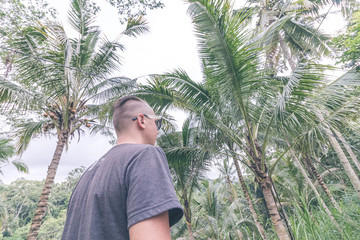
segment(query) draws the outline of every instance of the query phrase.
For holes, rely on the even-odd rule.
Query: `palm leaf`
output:
[[[135,37],[145,33],[149,32],[149,29],[147,21],[145,20],[143,16],[140,16],[136,18],[130,18],[127,23],[126,30],[121,34],[124,35],[132,37]]]
[[[285,34],[285,38],[291,46],[291,49],[297,50],[300,53],[306,50],[310,50],[313,55],[320,56],[334,56],[334,52],[332,51],[327,43],[329,37],[324,34],[320,33],[319,30],[314,29],[310,26],[299,22],[293,19],[291,19],[284,24],[283,29]]]
[[[10,81],[0,77],[0,97],[2,105],[2,111],[5,112],[5,111],[9,112],[18,111],[17,106],[21,106],[21,111],[31,109],[35,106],[44,101],[44,96],[28,89],[16,83],[17,82]]]
[[[16,153],[18,154],[22,154],[27,148],[31,140],[36,136],[38,136],[42,134],[42,128],[44,124],[48,123],[48,121],[37,121],[39,122],[31,121],[21,123],[17,124],[17,129],[15,133],[13,133],[13,138],[17,139],[16,146]]]
[[[27,166],[24,162],[18,161],[12,161],[11,163],[14,165],[19,172],[28,173],[29,171],[28,167]]]

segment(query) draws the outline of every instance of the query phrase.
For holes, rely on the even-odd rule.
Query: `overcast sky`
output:
[[[186,14],[187,6],[182,0],[163,0],[166,7],[163,9],[154,10],[150,11],[146,17],[149,23],[151,32],[140,37],[126,41],[126,50],[124,54],[123,66],[120,70],[119,75],[133,78],[154,73],[163,73],[178,68],[185,69],[193,80],[201,80],[201,75],[200,64],[197,55],[196,43],[190,19]],[[68,151],[64,152],[60,162],[55,180],[57,182],[65,180],[68,173],[72,170],[80,166],[88,167],[108,150],[112,147],[109,143],[109,139],[101,135],[91,136],[87,134],[77,142],[77,138],[70,142]],[[7,184],[19,178],[24,178],[34,180],[43,180],[46,176],[48,165],[50,163],[56,144],[56,138],[48,138],[36,139],[32,141],[28,149],[21,158],[28,166],[30,173],[26,174],[18,173],[13,166],[7,166],[2,169],[4,175],[0,177],[3,182]],[[97,23],[101,28],[107,37],[111,40],[115,39],[124,28],[118,21],[117,10],[108,5],[105,0],[98,0],[102,11],[98,14]],[[51,6],[55,7],[59,13],[59,17],[63,23],[68,35],[73,36],[74,33],[67,23],[67,10],[69,5],[66,1],[48,0]],[[343,27],[344,23],[338,14],[330,14],[328,18],[322,25],[322,29],[326,29],[332,33]],[[179,120],[179,126],[185,117],[185,113],[175,112],[175,118]]]

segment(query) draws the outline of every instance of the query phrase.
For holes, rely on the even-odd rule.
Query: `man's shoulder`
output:
[[[138,153],[138,154],[142,152],[153,152],[151,151],[163,153],[163,151],[160,147],[149,144],[139,144],[127,143],[123,143],[125,144],[121,144],[114,146],[111,150],[110,148],[109,152],[121,152]]]

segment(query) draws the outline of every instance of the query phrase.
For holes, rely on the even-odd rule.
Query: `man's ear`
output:
[[[145,119],[144,121],[145,116],[143,114],[139,114],[136,121],[137,121],[137,125],[142,129],[146,128],[145,127],[145,121],[144,123]]]

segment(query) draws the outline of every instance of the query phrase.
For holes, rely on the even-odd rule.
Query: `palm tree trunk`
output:
[[[316,179],[332,203],[339,212],[342,213],[340,206],[338,204],[332,195],[330,191],[327,187],[322,178],[316,169],[311,161],[311,159],[307,156],[306,155],[305,160],[307,164],[310,168],[311,171],[316,178]]]
[[[190,240],[194,240],[192,228],[191,222],[188,222],[186,221],[187,226],[188,230],[189,238],[188,239]]]
[[[263,162],[261,158],[261,148],[258,144],[257,139],[253,139],[253,144],[248,144],[253,147],[254,145],[255,149],[251,149],[251,147],[248,147],[252,160],[251,167],[255,174],[256,180],[259,184],[261,188],[269,215],[277,235],[280,240],[291,240],[288,229],[285,226],[282,220],[277,206],[275,200],[272,190],[273,188],[273,184],[270,177],[269,177],[267,168],[266,163]],[[250,138],[248,135],[248,139],[250,142]]]
[[[358,177],[352,167],[349,161],[343,151],[340,145],[336,139],[333,135],[328,124],[326,124],[324,128],[325,133],[327,136],[339,159],[346,172],[347,176],[349,177],[350,181],[352,184],[360,199],[360,181]],[[324,119],[323,115],[319,112],[315,113],[323,123]],[[328,114],[327,110],[323,108],[324,114]]]
[[[280,216],[274,197],[272,193],[272,183],[269,177],[267,175],[267,177],[263,179],[260,183],[264,197],[266,205],[270,215],[271,220],[273,224],[277,235],[280,240],[290,240],[290,237],[286,228],[285,227],[283,222]]]
[[[324,209],[326,213],[327,213],[331,220],[335,225],[341,234],[342,234],[342,230],[325,203],[321,197],[319,193],[309,177],[307,176],[306,172],[301,163],[295,154],[293,150],[294,149],[290,149],[290,153],[292,156],[297,165],[300,170],[306,181],[309,185],[315,194],[319,201],[321,205]],[[289,147],[291,146],[288,139],[285,134],[283,130],[284,138],[286,142]],[[338,210],[341,212],[340,207]]]
[[[293,72],[295,70],[295,66],[296,67],[294,62],[290,55],[290,54],[283,40],[282,35],[281,37],[279,33],[279,42],[282,50],[284,54],[285,59],[287,60]]]
[[[341,147],[336,139],[332,134],[329,128],[325,128],[325,132],[327,136],[329,139],[330,143],[334,149],[338,156],[342,165],[344,168],[355,190],[358,194],[358,195],[360,199],[360,181],[352,167],[349,161],[343,151]]]
[[[267,239],[267,237],[265,233],[265,231],[262,225],[258,219],[258,216],[253,205],[243,177],[241,171],[238,161],[234,156],[233,159],[237,172],[240,183],[246,200],[248,204],[248,206],[253,217],[258,230],[263,239]]]
[[[304,162],[305,168],[307,171],[309,175],[310,179],[315,180],[318,178],[315,176],[311,167],[309,164],[309,161],[307,161],[307,157]]]
[[[186,192],[183,194],[184,206],[184,212],[187,228],[188,228],[189,240],[194,240],[192,228],[191,213],[190,204],[187,197]]]
[[[358,169],[360,172],[360,164],[356,156],[352,150],[349,146],[345,139],[341,133],[335,129],[332,130],[334,131],[336,135],[340,140],[343,144],[346,150],[351,158]]]
[[[51,162],[48,169],[47,175],[43,189],[37,207],[35,214],[33,218],[29,233],[28,232],[27,240],[36,240],[39,232],[42,221],[46,213],[47,205],[49,197],[54,180],[62,153],[66,142],[68,137],[68,131],[63,130],[58,138],[57,145]]]
[[[307,175],[306,172],[302,166],[301,162],[299,160],[296,156],[292,149],[290,149],[291,154],[293,157],[306,181],[312,189],[317,197],[321,205],[324,209],[326,213],[327,213],[331,220],[335,225],[339,231],[341,233],[342,233],[342,229],[341,228],[335,219],[325,203],[321,197],[315,186],[314,186],[312,182]],[[289,143],[288,144],[289,146]]]

